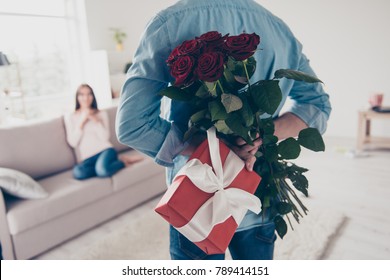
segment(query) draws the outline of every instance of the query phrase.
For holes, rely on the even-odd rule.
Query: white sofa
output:
[[[0,192],[0,236],[4,259],[29,259],[143,202],[164,192],[166,188],[165,183],[164,168],[154,163],[152,159],[146,158],[142,161],[120,171],[111,178],[94,178],[82,181],[73,180],[71,169],[76,162],[73,151],[66,141],[63,118],[59,118],[36,124],[10,128],[0,128],[0,167],[15,169],[24,172],[38,181],[49,194],[47,198],[34,200],[18,199]],[[117,150],[123,153],[138,153],[122,145],[116,140],[114,130],[114,123],[116,108],[109,108],[108,112],[110,120],[112,142]]]

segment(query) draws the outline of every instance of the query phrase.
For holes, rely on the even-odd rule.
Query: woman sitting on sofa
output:
[[[73,174],[74,178],[81,180],[93,177],[110,177],[121,169],[138,161],[142,160],[142,157],[119,156],[109,140],[110,136],[108,116],[107,112],[98,110],[97,102],[92,88],[88,84],[83,84],[78,87],[76,94],[76,103],[75,112],[64,117],[67,136],[67,140],[70,146],[74,148],[78,163],[73,169]]]

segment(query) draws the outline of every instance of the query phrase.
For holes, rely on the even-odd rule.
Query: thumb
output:
[[[245,162],[246,169],[249,171],[253,171],[253,168],[256,161],[256,157],[255,156],[251,156],[253,157],[248,158]]]

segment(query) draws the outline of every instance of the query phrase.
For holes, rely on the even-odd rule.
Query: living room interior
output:
[[[145,160],[122,170],[112,178],[77,182],[71,178],[71,169],[75,162],[74,154],[66,143],[62,117],[73,111],[77,85],[88,82],[94,90],[100,108],[108,112],[110,119],[111,141],[121,154],[139,154],[119,143],[115,137],[115,115],[122,86],[144,28],[157,12],[173,4],[176,0],[150,0],[138,1],[116,0],[3,0],[0,9],[0,215],[0,240],[4,259],[92,259],[169,259],[168,240],[168,224],[153,211],[166,189],[164,168],[145,156]],[[390,4],[387,0],[309,1],[255,0],[288,24],[303,46],[304,50],[330,98],[333,109],[324,138],[327,149],[322,154],[304,150],[296,163],[308,168],[309,198],[301,197],[310,213],[283,238],[276,241],[275,259],[325,259],[329,260],[390,259],[390,207],[388,201],[390,194],[390,87],[388,82],[390,59],[390,40],[385,35],[390,22],[388,15]],[[6,194],[2,179],[2,168],[20,171],[31,177],[35,184],[46,190],[42,196],[28,199]]]

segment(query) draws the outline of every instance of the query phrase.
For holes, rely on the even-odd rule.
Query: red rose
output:
[[[167,65],[171,66],[176,59],[177,59],[179,55],[179,51],[177,46],[171,53],[168,57],[168,59],[166,61]]]
[[[222,34],[216,31],[211,31],[204,34],[197,38],[205,43],[206,52],[211,51],[218,51],[222,49],[223,44],[228,36],[228,34],[224,36],[222,36]]]
[[[196,69],[195,72],[199,79],[205,81],[209,82],[213,82],[217,80],[223,75],[224,69],[224,62],[225,62],[223,53],[219,52],[209,52],[201,55],[198,60],[198,64]]]
[[[186,55],[184,56],[179,56],[173,63],[171,67],[171,74],[175,79],[175,81],[174,86],[190,85],[195,79],[193,72],[194,67],[195,63],[195,58],[191,56]]]
[[[200,53],[203,46],[203,42],[199,40],[195,39],[191,40],[188,40],[183,42],[178,48],[178,54],[181,55],[191,55],[195,57],[199,56]]]
[[[227,51],[228,55],[232,57],[236,60],[241,61],[246,59],[253,55],[257,47],[260,42],[260,38],[257,34],[253,33],[254,34],[248,34],[244,33],[237,36],[229,36],[226,41],[223,48]]]

